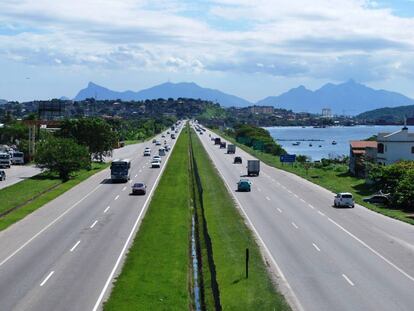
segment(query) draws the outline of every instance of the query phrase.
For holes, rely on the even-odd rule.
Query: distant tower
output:
[[[322,117],[327,118],[332,118],[332,113],[331,108],[323,108],[322,111]]]

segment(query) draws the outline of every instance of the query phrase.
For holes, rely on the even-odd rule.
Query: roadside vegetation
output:
[[[117,279],[110,297],[104,306],[104,310],[188,310],[191,304],[191,298],[189,292],[189,227],[191,214],[189,207],[188,148],[188,131],[184,129],[176,144],[157,188],[155,192],[139,230],[130,249],[121,273]]]
[[[236,141],[232,131],[225,132],[214,130],[220,135],[226,139],[237,145],[242,149],[256,157],[268,165],[290,172],[321,186],[335,193],[342,192],[351,192],[357,203],[381,214],[412,224],[414,224],[414,209],[407,209],[407,205],[399,204],[396,195],[389,206],[384,206],[372,204],[363,201],[363,198],[367,197],[377,192],[380,188],[367,184],[365,179],[355,177],[349,174],[347,165],[333,160],[326,160],[319,163],[309,163],[300,158],[301,161],[292,165],[281,163],[279,157],[253,148]],[[406,193],[405,197],[412,202],[409,206],[413,206],[414,202],[414,191],[411,191],[409,180],[413,181],[412,177],[412,173],[405,178],[406,182],[402,183],[401,189]],[[382,175],[386,176],[385,171],[378,171],[382,169],[388,171],[388,165],[375,171],[373,178],[378,178]],[[383,191],[390,191],[393,189],[389,188],[382,188]],[[390,173],[397,171],[389,166]],[[386,175],[391,177],[393,173]],[[411,192],[411,195],[406,195]]]
[[[278,293],[270,278],[264,262],[252,233],[247,227],[242,217],[237,210],[234,202],[226,187],[197,136],[194,131],[192,138],[193,148],[203,189],[203,200],[204,212],[212,244],[216,275],[220,293],[220,301],[223,310],[291,310],[282,295]],[[249,278],[245,278],[245,253],[247,247],[250,253]]]
[[[69,181],[63,183],[57,174],[49,173],[43,173],[23,181],[0,190],[0,214],[4,215],[0,217],[0,230],[4,230],[8,227],[62,194],[86,179],[109,166],[104,163],[93,163],[91,169],[87,170],[81,170],[75,173]]]

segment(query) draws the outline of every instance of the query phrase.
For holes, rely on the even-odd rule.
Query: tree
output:
[[[110,126],[105,120],[98,118],[81,118],[83,119],[71,120],[66,120],[62,123],[60,133],[59,131],[59,136],[73,139],[79,144],[86,146],[91,156],[94,155],[98,157],[102,160],[103,156],[112,151],[117,139],[117,133],[113,131]]]
[[[51,136],[38,144],[37,152],[35,158],[35,162],[38,167],[54,172],[58,173],[60,178],[64,181],[69,180],[71,174],[78,170],[90,167],[90,156],[86,147],[78,144],[73,139],[55,137]]]

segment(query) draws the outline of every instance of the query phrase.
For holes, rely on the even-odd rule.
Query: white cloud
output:
[[[14,61],[53,66],[100,66],[108,68],[121,67],[159,71],[191,72],[213,71],[254,73],[258,72],[276,76],[303,76],[338,80],[342,76],[359,77],[363,80],[376,80],[398,75],[407,75],[405,68],[413,68],[414,19],[393,16],[391,10],[377,9],[375,1],[361,0],[302,0],[289,1],[281,0],[213,0],[201,8],[190,1],[108,0],[1,0],[0,5],[0,25],[26,30],[15,34],[0,33],[0,56]],[[233,25],[231,30],[218,26],[226,24]]]

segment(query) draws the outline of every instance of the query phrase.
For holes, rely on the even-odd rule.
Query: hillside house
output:
[[[352,175],[359,177],[366,177],[367,172],[366,168],[368,162],[376,163],[377,154],[377,141],[350,141],[350,151],[349,170]]]

